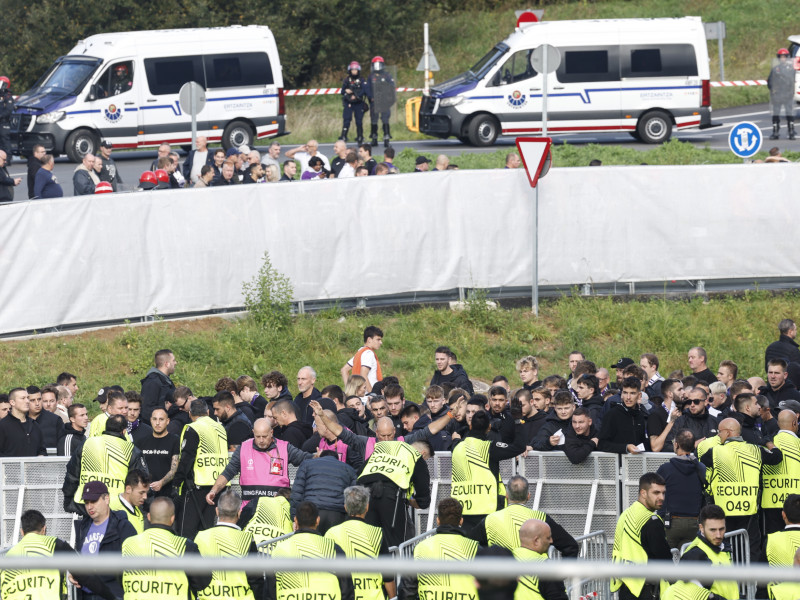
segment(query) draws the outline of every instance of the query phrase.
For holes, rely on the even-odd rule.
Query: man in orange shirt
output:
[[[367,380],[367,392],[371,391],[376,382],[383,380],[381,367],[376,354],[377,350],[381,348],[383,335],[382,330],[375,326],[368,326],[363,332],[364,344],[346,364],[342,367],[341,372],[345,386],[350,375],[355,374],[360,375]]]

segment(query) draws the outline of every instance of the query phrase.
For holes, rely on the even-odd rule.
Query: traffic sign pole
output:
[[[197,137],[197,118],[195,106],[195,95],[191,93],[190,98],[190,110],[192,117],[191,125],[192,145],[192,149],[193,151],[197,149],[196,139]]]
[[[548,45],[546,44],[542,46],[542,51],[543,63],[545,67],[543,74],[543,85],[542,108],[542,136],[547,137],[547,112],[548,76],[549,74],[546,66],[548,65]],[[538,197],[538,188],[537,190],[537,199]]]

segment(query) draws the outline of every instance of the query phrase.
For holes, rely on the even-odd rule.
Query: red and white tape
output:
[[[767,85],[767,80],[735,80],[733,81],[717,81],[711,82],[711,87],[735,87],[758,86],[763,86]]]
[[[298,89],[284,90],[284,96],[307,96],[330,95],[337,95],[341,94],[341,88],[310,88],[308,89]],[[415,92],[422,91],[422,88],[404,87],[395,88],[397,92]]]

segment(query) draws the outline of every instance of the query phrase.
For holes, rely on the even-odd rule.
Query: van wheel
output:
[[[634,139],[641,142],[642,140],[638,132],[639,131],[628,131],[629,135]]]
[[[662,111],[652,111],[641,117],[637,126],[637,132],[643,142],[651,144],[657,144],[666,142],[670,139],[672,132],[672,121],[669,115]]]
[[[86,129],[83,129],[72,132],[68,137],[65,144],[65,151],[70,161],[77,163],[82,162],[83,158],[86,154],[96,154],[99,146],[98,140],[94,133]]]
[[[479,115],[470,122],[468,129],[468,135],[470,143],[475,146],[490,146],[494,144],[499,134],[499,124],[496,118],[490,115]]]
[[[252,147],[254,139],[254,134],[251,128],[246,122],[240,121],[233,121],[225,128],[221,142],[223,147],[226,151],[232,147],[238,148],[243,145],[247,145]]]
[[[466,145],[470,144],[470,138],[464,135],[460,135],[456,137],[461,143]]]

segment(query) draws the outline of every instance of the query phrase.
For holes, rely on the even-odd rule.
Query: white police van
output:
[[[790,45],[788,49],[792,58],[796,74],[795,99],[795,103],[800,103],[800,35],[793,35],[788,38]]]
[[[18,98],[12,121],[12,142],[18,154],[28,154],[34,144],[41,144],[50,152],[67,154],[72,161],[79,161],[86,153],[96,153],[102,138],[111,141],[115,148],[136,148],[157,146],[163,142],[180,145],[191,145],[191,118],[179,105],[179,89],[189,81],[198,82],[206,91],[206,105],[197,116],[198,135],[205,135],[210,142],[221,142],[224,147],[251,145],[257,140],[287,134],[281,62],[272,33],[267,26],[233,27],[111,33],[95,35],[79,42],[68,54],[57,59],[33,87]]]
[[[534,70],[530,62],[531,51],[544,43],[560,49],[561,65],[548,79],[547,133],[626,132],[646,143],[660,143],[669,140],[673,129],[705,128],[714,126],[711,121],[709,60],[704,29],[699,16],[671,19],[633,19],[566,21],[547,21],[526,25],[498,44],[468,71],[432,88],[429,96],[422,97],[418,124],[422,133],[444,138],[454,135],[463,142],[479,146],[492,145],[498,137],[536,134],[542,131],[542,99],[543,75]]]

